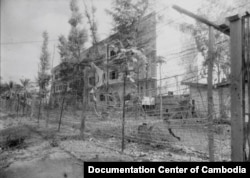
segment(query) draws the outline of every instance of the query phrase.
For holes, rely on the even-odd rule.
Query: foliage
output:
[[[97,24],[96,20],[95,15],[97,9],[96,8],[93,4],[93,1],[91,0],[91,8],[88,7],[85,1],[86,0],[83,0],[84,4],[85,11],[84,13],[86,18],[87,18],[89,26],[90,26],[91,37],[92,39],[92,44],[93,46],[97,44],[99,40],[97,33],[98,29],[97,28]]]
[[[146,13],[149,7],[149,0],[135,0],[137,1],[129,0],[113,0],[113,6],[111,10],[107,10],[107,13],[112,17],[114,24],[113,31],[117,34],[118,38],[116,42],[113,43],[120,49],[117,58],[120,59],[126,59],[122,61],[127,65],[132,63],[133,67],[134,67],[135,71],[139,71],[138,69],[145,65],[147,62],[146,56],[143,54],[143,50],[138,49],[137,39],[140,33],[138,27],[139,23],[142,18]],[[125,66],[127,68],[129,67]]]
[[[125,79],[133,83],[135,82],[135,79],[139,80],[139,75],[143,72],[147,72],[147,68],[148,60],[144,52],[139,43],[139,36],[142,35],[145,29],[139,30],[139,25],[141,20],[147,12],[149,7],[149,0],[113,0],[113,6],[111,10],[107,10],[107,13],[112,17],[114,24],[113,30],[116,34],[117,39],[112,43],[119,49],[118,54],[113,62],[118,67],[120,67],[120,70],[124,72],[124,92],[126,87]],[[130,71],[128,67],[132,65],[133,67],[133,71]],[[139,89],[139,82],[137,82],[135,86]],[[135,92],[129,93],[131,94]]]
[[[48,32],[44,31],[42,35],[43,36],[43,40],[42,51],[40,58],[40,63],[39,68],[40,66],[40,71],[44,73],[49,69],[49,59],[48,44]]]
[[[28,86],[29,88],[30,83],[30,79],[20,79],[20,81],[22,85],[22,86],[26,91]]]
[[[67,39],[65,36],[61,35],[59,37],[59,43],[58,47],[61,60],[61,62],[79,62],[81,59],[81,54],[84,49],[84,45],[86,42],[88,38],[86,29],[80,27],[82,23],[82,16],[77,5],[76,0],[71,0],[70,4],[71,16],[68,22],[71,26],[71,29]]]
[[[49,72],[49,60],[48,43],[48,34],[45,30],[45,32],[43,32],[43,36],[44,42],[43,40],[42,50],[40,58],[39,68],[37,82],[39,86],[41,94],[43,95],[44,94],[47,92],[47,88],[46,88],[49,84],[50,77]]]
[[[135,1],[131,0],[114,0],[113,2],[113,6],[111,10],[107,10],[108,14],[112,16],[114,23],[113,31],[118,34],[120,40],[125,48],[129,47],[133,47],[137,46],[136,42],[136,38],[138,35],[138,24],[140,20],[146,12],[149,6],[149,4],[148,0],[139,0]]]
[[[0,86],[0,94],[4,93],[10,89],[8,83],[1,83]]]
[[[0,94],[1,94],[7,91],[8,91],[10,95],[11,92],[15,92],[15,93],[22,88],[22,86],[12,81],[7,82],[9,83],[4,83],[0,85]]]
[[[67,45],[68,53],[69,54],[67,60],[69,62],[80,62],[81,60],[81,54],[84,49],[84,45],[86,42],[88,38],[86,29],[84,28],[81,29],[80,26],[82,22],[82,16],[77,5],[76,0],[71,0],[70,5],[71,12],[72,14],[70,19],[69,20],[69,24],[71,25],[71,29],[69,34],[68,37]],[[64,40],[63,41],[66,45],[66,40]]]
[[[88,39],[87,37],[87,33],[86,29],[80,27],[82,23],[82,15],[79,11],[78,4],[77,6],[76,0],[71,0],[70,4],[71,16],[71,17],[68,22],[71,26],[71,29],[67,40],[65,36],[61,35],[59,38],[59,43],[58,47],[61,60],[60,69],[59,73],[61,82],[65,84],[66,85],[71,79],[72,81],[73,76],[78,79],[80,79],[82,72],[80,69],[81,54],[85,48],[84,47],[84,46]],[[76,90],[79,88],[77,82],[73,82],[72,88]],[[66,91],[65,89],[63,93],[67,92]]]
[[[213,47],[214,48],[214,52],[213,56],[215,67],[214,65],[214,70],[216,71],[218,82],[220,82],[219,78],[225,77],[223,78],[228,78],[229,76],[229,69],[230,65],[229,56],[229,37],[224,34],[221,32],[214,30],[215,44]],[[209,37],[207,25],[204,24],[200,22],[196,21],[196,22],[193,26],[193,24],[182,23],[180,27],[181,31],[186,32],[191,32],[196,44],[198,52],[200,52],[205,60],[204,61],[203,65],[207,67],[208,53],[208,37]],[[207,0],[209,1],[204,1],[200,7],[199,6],[197,14],[202,17],[209,20],[214,22],[220,25],[222,23],[223,23],[225,18],[227,17],[228,13],[232,8],[231,6],[225,6],[224,2],[212,0]]]
[[[65,37],[66,36],[61,35],[60,37],[59,35],[59,43],[58,47],[60,56],[61,62],[66,62],[69,58],[70,55],[69,52],[67,40]]]

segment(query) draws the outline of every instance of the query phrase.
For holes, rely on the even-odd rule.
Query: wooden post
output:
[[[213,27],[209,26],[209,48],[208,71],[208,75],[207,79],[208,87],[207,97],[208,105],[208,139],[209,157],[209,161],[213,162],[214,161],[214,144],[213,125],[214,111],[213,104],[213,66],[213,56],[214,58],[213,52],[214,38]]]
[[[60,132],[61,123],[62,117],[63,112],[64,108],[65,97],[66,93],[65,92],[63,98],[60,111],[60,115],[58,127],[58,132]]]
[[[126,102],[125,104],[126,88],[126,84],[127,74],[127,70],[126,68],[124,74],[124,78],[123,85],[124,83],[123,88],[123,107],[122,122],[122,152],[124,151],[125,147],[125,106]]]
[[[233,16],[229,18],[230,24],[230,34],[231,40],[230,44],[231,58],[231,161],[243,161],[244,159],[244,145],[243,147],[244,141],[244,124],[242,114],[242,59],[242,28],[241,19],[237,16]]]

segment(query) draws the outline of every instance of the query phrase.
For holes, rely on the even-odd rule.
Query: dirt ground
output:
[[[101,121],[96,118],[87,118],[85,138],[83,141],[79,136],[79,130],[80,120],[69,115],[65,115],[63,119],[63,124],[60,132],[56,132],[57,128],[57,123],[55,119],[51,119],[48,128],[45,127],[45,120],[40,120],[39,127],[36,118],[20,117],[12,117],[2,111],[0,114],[0,131],[7,128],[19,125],[25,126],[30,132],[29,137],[25,139],[25,143],[22,148],[5,150],[5,154],[8,154],[8,167],[4,169],[0,170],[0,178],[31,178],[48,177],[53,178],[70,177],[74,178],[83,177],[83,162],[86,161],[208,161],[208,157],[206,149],[207,145],[204,141],[207,140],[206,131],[206,126],[202,125],[198,126],[196,120],[187,123],[176,121],[171,123],[172,131],[182,139],[179,141],[165,138],[169,136],[165,134],[165,127],[159,120],[143,119],[136,120],[132,119],[126,119],[126,144],[125,151],[121,154],[121,148],[120,119],[112,119]],[[145,122],[149,125],[154,126],[155,133],[161,134],[164,139],[152,138],[158,143],[143,144],[139,142],[136,136],[137,126]],[[220,151],[215,152],[219,161],[228,160],[230,155],[228,134],[217,129],[220,133],[215,135],[216,146]]]

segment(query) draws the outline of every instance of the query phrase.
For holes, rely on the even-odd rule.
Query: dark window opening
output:
[[[110,55],[111,57],[116,55],[116,52],[112,50],[110,53]]]
[[[100,101],[105,101],[105,96],[102,94],[100,94]]]
[[[113,71],[111,72],[110,73],[110,78],[111,80],[118,79],[118,72],[117,71]]]
[[[89,80],[89,84],[94,86],[95,84],[95,77],[90,77]]]
[[[169,91],[168,94],[169,96],[173,96],[174,94],[174,92],[173,91]]]
[[[131,100],[131,94],[127,94],[125,97],[125,101],[130,100]]]

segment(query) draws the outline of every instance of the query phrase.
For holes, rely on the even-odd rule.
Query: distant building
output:
[[[90,71],[88,74],[88,85],[90,96],[92,90],[94,86],[97,86],[97,90],[95,92],[95,97],[98,103],[107,102],[108,99],[111,104],[120,105],[123,97],[123,72],[115,67],[110,66],[104,67],[105,65],[109,65],[116,57],[119,52],[119,49],[117,49],[117,45],[114,43],[118,37],[117,34],[115,34],[101,41],[96,45],[89,48],[83,52],[82,56],[82,60],[83,64],[86,59],[92,59],[96,65],[95,70]],[[139,93],[141,98],[146,97],[155,96],[156,94],[157,83],[156,80],[157,71],[156,65],[154,61],[156,57],[156,17],[155,13],[151,13],[142,19],[139,25],[139,31],[143,32],[137,39],[139,48],[142,48],[144,52],[148,59],[148,68],[144,71],[141,69],[138,77],[134,70],[132,65],[129,65],[130,75],[136,80],[133,82],[127,80],[126,89],[126,94],[128,99],[132,97],[133,93]],[[55,96],[61,93],[66,87],[66,91],[70,92],[75,93],[78,98],[82,98],[83,82],[83,75],[79,77],[71,76],[71,79],[65,83],[60,80],[61,77],[60,70],[63,67],[64,63],[62,63],[52,69],[52,94]],[[79,85],[77,91],[72,91],[73,85]],[[80,68],[76,70],[82,70],[81,66],[74,66]],[[99,56],[96,55],[97,49]]]

